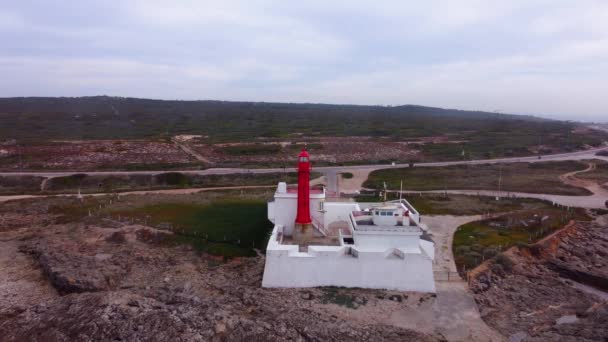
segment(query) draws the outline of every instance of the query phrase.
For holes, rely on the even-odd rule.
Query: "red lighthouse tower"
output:
[[[297,208],[297,214],[295,223],[302,225],[303,231],[307,225],[311,224],[310,207],[310,183],[309,185],[311,168],[310,157],[305,147],[298,156],[298,185]]]

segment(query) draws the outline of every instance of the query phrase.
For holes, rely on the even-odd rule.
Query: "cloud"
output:
[[[431,0],[423,2],[350,0],[289,2],[275,0],[247,1],[186,1],[136,0],[127,2],[85,1],[25,1],[6,3],[0,13],[0,39],[5,43],[0,58],[0,96],[46,95],[65,96],[102,94],[161,98],[258,100],[377,104],[414,104],[537,114],[565,118],[605,118],[608,101],[602,93],[608,86],[608,3],[600,0],[521,0],[505,1],[465,0],[461,1]]]

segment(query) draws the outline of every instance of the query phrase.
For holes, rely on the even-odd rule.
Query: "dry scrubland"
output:
[[[208,165],[254,167],[283,166],[305,142],[314,152],[318,165],[328,164],[411,162],[493,158],[555,153],[579,150],[592,146],[598,146],[608,139],[608,132],[592,129],[575,123],[546,120],[533,117],[406,105],[389,107],[373,106],[207,101],[167,101],[99,96],[75,98],[0,98],[0,169],[69,169],[73,170],[108,169],[165,169],[210,167]],[[181,138],[184,145],[199,154],[202,159],[171,141]]]
[[[453,143],[446,137],[424,137],[419,139],[399,140],[377,137],[363,136],[361,137],[310,137],[278,139],[263,139],[257,142],[241,142],[214,144],[209,144],[204,141],[194,140],[189,143],[193,149],[205,156],[216,165],[229,166],[274,166],[278,167],[293,166],[293,158],[305,145],[314,155],[314,161],[316,166],[327,165],[368,164],[415,160],[423,158],[423,146],[434,141],[441,141],[446,144]]]
[[[52,170],[128,170],[151,169],[178,169],[201,168],[200,164],[192,157],[181,150],[169,141],[159,140],[95,140],[77,141],[53,141],[19,144],[10,141],[0,144],[0,169],[6,171],[47,169]]]

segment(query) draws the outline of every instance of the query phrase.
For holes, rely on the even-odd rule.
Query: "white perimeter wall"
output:
[[[432,243],[423,240],[415,250],[409,249],[399,249],[398,253],[401,257],[397,256],[392,249],[384,252],[377,252],[357,251],[358,258],[348,253],[350,246],[310,246],[307,253],[298,252],[298,245],[280,245],[276,240],[277,230],[276,226],[268,245],[265,269],[262,283],[263,287],[303,287],[336,286],[388,289],[406,291],[435,292],[435,287],[432,268]],[[429,255],[429,246],[431,250]]]
[[[362,250],[370,249],[389,248],[406,248],[410,249],[419,247],[420,237],[419,239],[420,233],[416,232],[408,233],[385,232],[379,231],[354,231],[354,237],[355,245]]]

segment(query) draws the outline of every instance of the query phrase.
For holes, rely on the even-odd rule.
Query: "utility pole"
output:
[[[384,202],[388,201],[387,200],[387,185],[385,181],[384,183]]]
[[[502,164],[499,164],[499,170],[498,187],[498,192],[497,201],[501,194],[502,176]]]

